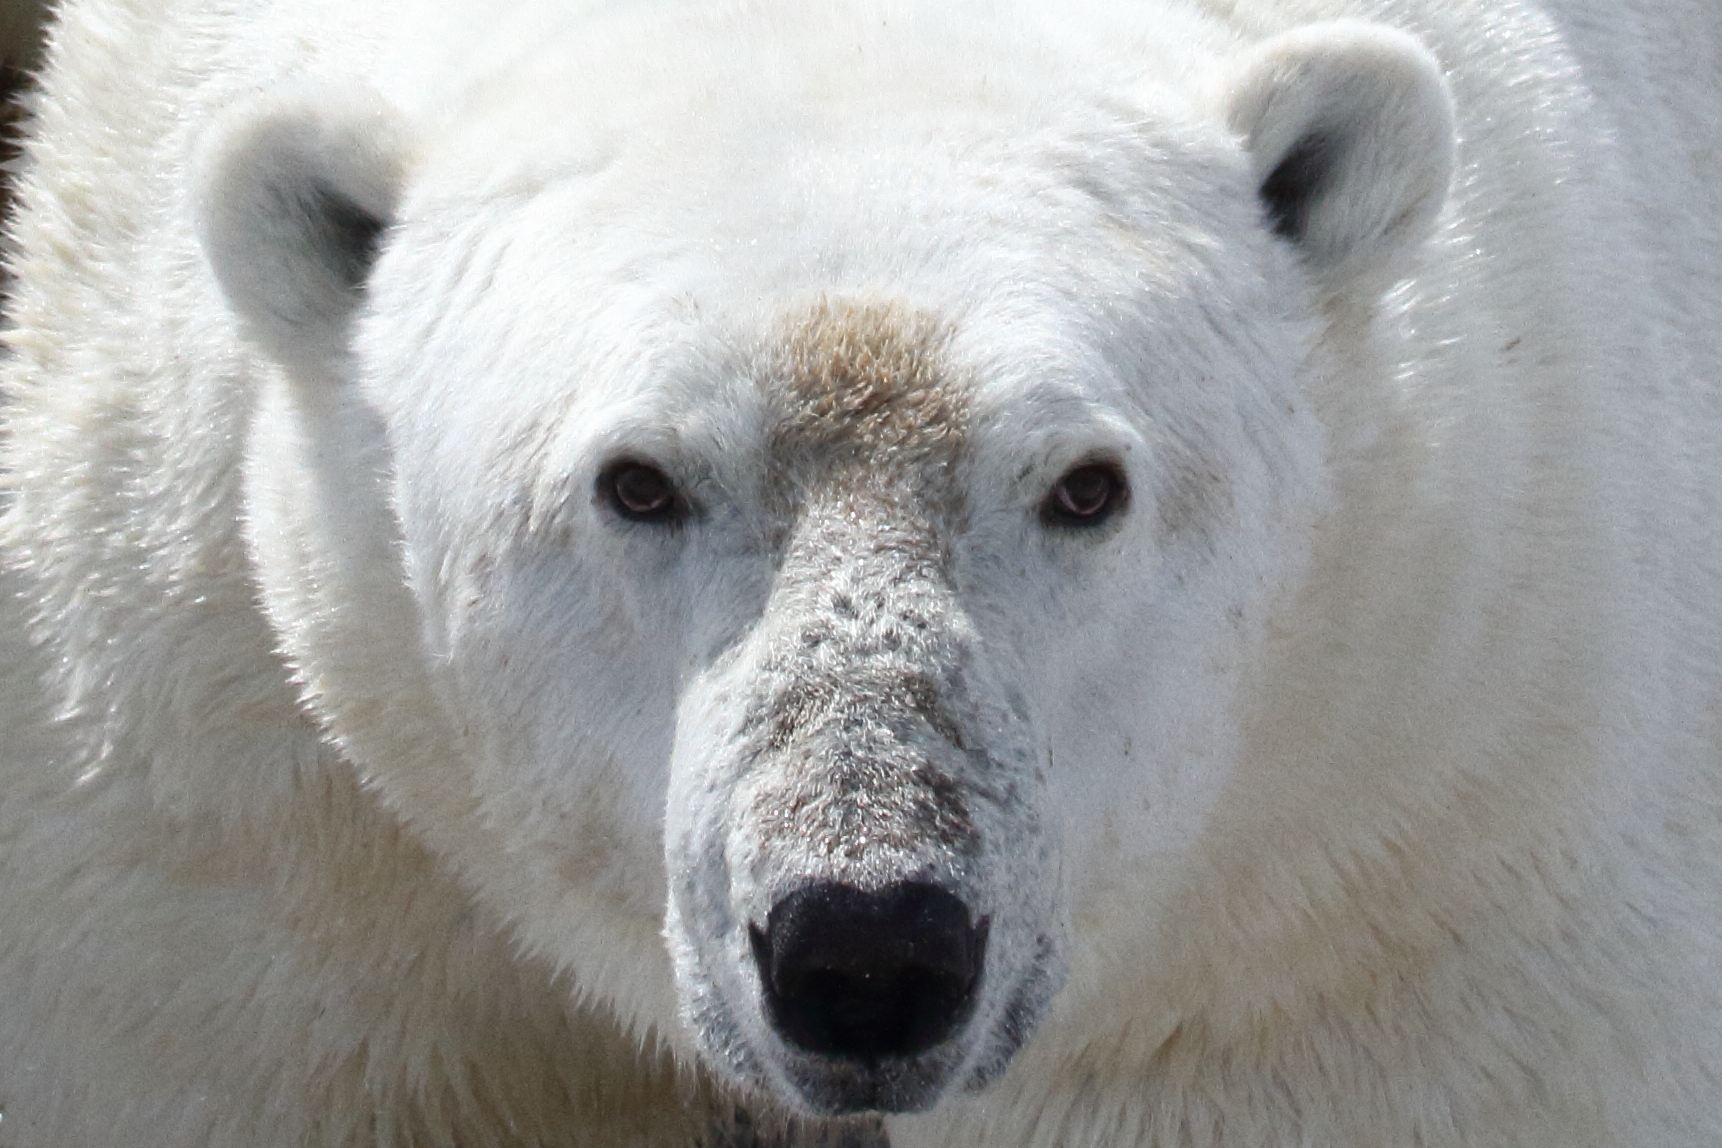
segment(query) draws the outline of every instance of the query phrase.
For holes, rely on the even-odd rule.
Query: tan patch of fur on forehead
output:
[[[772,449],[778,464],[804,479],[822,471],[876,466],[901,472],[948,468],[962,452],[968,414],[968,389],[953,378],[944,361],[949,329],[933,316],[890,303],[824,300],[788,323],[780,344],[782,414],[773,434]]]

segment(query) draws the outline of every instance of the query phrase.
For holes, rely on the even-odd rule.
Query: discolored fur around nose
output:
[[[967,507],[963,483],[969,388],[947,360],[947,326],[904,305],[829,299],[792,317],[760,380],[776,416],[770,431],[765,505],[781,524],[775,569],[758,617],[717,663],[690,685],[678,727],[667,859],[675,875],[668,923],[684,1010],[707,1055],[742,1079],[818,1116],[925,1111],[953,1087],[974,1088],[1004,1069],[1062,976],[1052,937],[1050,839],[1038,815],[1041,775],[1024,704],[1005,687],[1004,651],[985,645],[965,595],[962,543]]]
[[[765,928],[750,926],[750,937],[770,1019],[786,1040],[812,1053],[869,1061],[888,1056],[914,1056],[948,1039],[971,1014],[983,964],[989,920],[974,922],[962,900],[931,884],[906,881],[872,893],[842,883],[820,882],[788,896],[771,909]]]

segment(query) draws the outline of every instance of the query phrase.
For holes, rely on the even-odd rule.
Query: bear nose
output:
[[[970,1015],[983,964],[989,918],[973,924],[967,907],[956,896],[925,882],[904,882],[871,892],[835,882],[822,882],[797,891],[771,908],[764,930],[750,924],[750,936],[770,1019],[784,1039],[810,1052],[863,1060],[918,1054],[948,1038]]]

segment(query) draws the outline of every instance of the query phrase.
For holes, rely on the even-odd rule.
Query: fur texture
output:
[[[1722,21],[1705,0],[1081,0],[1075,3],[474,3],[469,0],[69,0],[57,18],[13,230],[0,535],[0,1145],[596,1146],[1697,1148],[1722,1138],[1722,279]],[[773,913],[828,888],[869,906],[915,889],[947,906],[960,955],[925,956],[934,924],[903,929],[914,972],[963,980],[960,1005],[932,1045],[845,1057],[810,1045],[782,1020]]]

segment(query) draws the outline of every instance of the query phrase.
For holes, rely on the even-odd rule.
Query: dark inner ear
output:
[[[347,196],[327,186],[316,186],[311,189],[300,209],[308,225],[308,232],[326,264],[349,289],[357,290],[362,287],[376,259],[386,222]]]
[[[1324,191],[1339,163],[1342,140],[1338,133],[1318,128],[1306,134],[1288,150],[1262,183],[1259,192],[1274,233],[1293,242],[1299,242],[1305,237],[1311,208]]]

